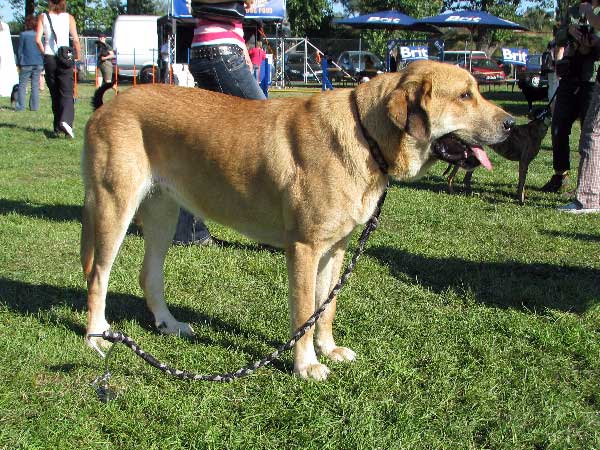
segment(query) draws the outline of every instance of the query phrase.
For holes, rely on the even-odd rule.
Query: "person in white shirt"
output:
[[[73,139],[74,105],[73,93],[74,89],[74,67],[64,67],[56,57],[59,47],[69,47],[69,35],[73,41],[73,58],[75,62],[79,60],[81,52],[79,39],[74,18],[66,12],[66,0],[48,0],[48,13],[40,14],[38,18],[36,32],[36,43],[44,58],[45,79],[51,95],[54,120],[53,127],[57,136],[63,133]]]

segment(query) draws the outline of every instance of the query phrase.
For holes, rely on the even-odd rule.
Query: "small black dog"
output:
[[[11,93],[10,99],[12,108],[16,108],[16,106],[18,95],[18,89],[19,85],[17,84],[13,86]]]
[[[532,112],[532,106],[533,102],[538,101],[548,102],[548,86],[540,87],[534,87],[524,79],[519,79],[517,84],[520,89],[525,97],[528,104],[528,112]]]

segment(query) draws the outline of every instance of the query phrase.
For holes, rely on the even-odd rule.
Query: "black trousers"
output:
[[[72,68],[67,69],[63,68],[58,65],[56,56],[52,55],[44,55],[44,61],[45,79],[51,96],[54,119],[53,127],[56,132],[61,131],[60,122],[66,122],[69,126],[73,127],[74,117],[74,99],[73,95],[74,89],[74,76]]]
[[[571,132],[573,123],[578,119],[582,125],[591,100],[594,82],[583,82],[571,80],[564,78],[560,80],[556,96],[556,101],[552,121],[552,138],[553,160],[553,167],[556,172],[562,172],[570,170],[570,152],[569,139]]]

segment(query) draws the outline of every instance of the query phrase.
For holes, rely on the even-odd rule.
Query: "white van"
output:
[[[152,68],[154,65],[155,79],[159,78],[157,64],[159,57],[159,51],[160,47],[158,42],[157,21],[160,16],[138,15],[119,15],[115,21],[113,29],[113,36],[112,45],[116,55],[118,68],[119,72],[119,76],[130,77],[134,77],[134,64],[136,75],[140,80],[147,79],[151,79]]]
[[[457,65],[458,64],[468,64],[469,58],[472,57],[479,58],[481,57],[486,58],[487,56],[484,51],[455,50],[454,50],[443,51],[444,62]]]

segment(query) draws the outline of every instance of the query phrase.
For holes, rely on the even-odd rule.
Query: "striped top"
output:
[[[233,19],[230,21],[220,21],[204,18],[199,18],[197,20],[191,47],[196,47],[208,45],[226,45],[230,44],[235,45],[245,48],[245,44],[242,24],[242,20]]]

